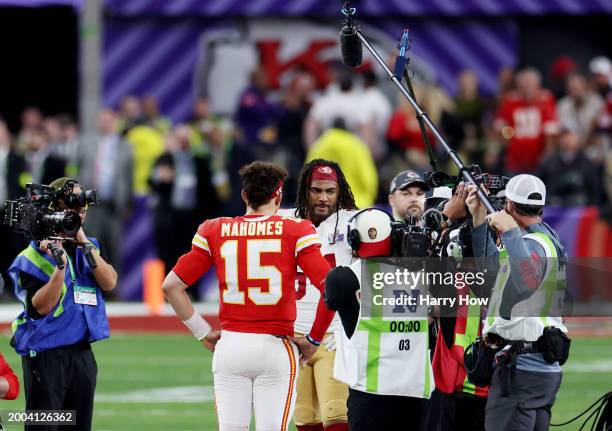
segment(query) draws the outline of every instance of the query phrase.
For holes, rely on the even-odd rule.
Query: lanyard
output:
[[[72,261],[68,254],[69,253],[65,253],[67,261],[69,265],[70,275],[73,287],[73,289],[76,284],[76,277]]]

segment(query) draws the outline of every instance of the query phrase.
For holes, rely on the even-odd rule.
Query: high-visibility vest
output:
[[[559,252],[559,248],[548,236],[541,232],[526,233],[523,237],[534,240],[543,247],[547,260],[543,282],[530,297],[514,305],[510,312],[510,319],[502,318],[500,312],[503,296],[503,290],[510,276],[510,264],[507,250],[501,250],[499,256],[499,269],[489,304],[488,312],[483,331],[484,334],[493,333],[507,340],[536,341],[543,333],[545,327],[555,326],[564,332],[568,332],[562,322],[561,309],[565,295],[566,283],[565,264],[561,261],[565,256]]]
[[[468,381],[463,359],[465,348],[474,342],[480,334],[481,324],[481,306],[473,304],[459,304],[455,321],[453,346],[449,349],[446,344],[443,335],[439,334],[437,341],[432,365],[437,389],[445,393],[462,392],[485,398],[488,394],[488,386],[477,386]],[[457,289],[457,297],[467,295],[474,297],[467,285],[463,289]]]
[[[429,398],[434,388],[434,381],[429,352],[429,340],[427,310],[427,306],[418,306],[412,311],[407,309],[397,316],[387,317],[383,315],[383,306],[379,307],[372,305],[369,315],[363,315],[364,304],[361,304],[358,321],[354,332],[349,340],[343,330],[336,331],[337,348],[334,369],[334,378],[346,383],[353,389],[374,394],[406,396],[421,398]],[[392,271],[393,266],[359,260],[350,267],[355,273],[360,281],[362,302],[369,296],[362,291],[371,285],[362,281],[362,263],[368,267],[364,274],[371,274],[376,271]],[[385,289],[393,289],[395,286],[386,286]]]
[[[27,248],[18,255],[10,267],[8,272],[14,284],[16,297],[24,304],[24,310],[13,323],[12,327],[15,343],[15,349],[21,356],[34,356],[40,352],[85,341],[92,342],[109,337],[109,327],[103,298],[100,290],[96,285],[85,256],[79,247],[76,251],[76,256],[74,260],[68,256],[62,292],[58,303],[49,314],[39,319],[32,319],[25,310],[26,300],[26,292],[21,288],[20,273],[26,273],[40,280],[44,283],[48,282],[55,269],[55,262],[32,241]],[[74,299],[75,285],[84,288],[95,288],[97,306],[76,303]],[[95,238],[88,238],[97,249],[98,243]]]

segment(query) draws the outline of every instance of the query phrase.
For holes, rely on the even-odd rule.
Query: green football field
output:
[[[217,430],[212,390],[211,354],[207,351],[189,335],[115,334],[111,339],[97,343],[94,347],[99,369],[94,418],[95,431],[114,430],[138,431],[143,430]],[[612,390],[612,338],[575,338],[572,343],[572,350],[570,359],[565,367],[563,382],[553,412],[553,423],[566,420],[574,416],[606,392]],[[8,347],[8,337],[2,336],[0,341],[4,347],[2,351],[21,378],[21,367],[19,357]],[[3,401],[2,409],[24,409],[23,392],[17,402]],[[557,429],[578,430],[579,426],[574,424]],[[13,425],[6,429],[23,429]]]

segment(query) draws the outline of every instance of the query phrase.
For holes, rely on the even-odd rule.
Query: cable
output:
[[[612,391],[602,396],[581,413],[575,417],[563,423],[557,424],[550,424],[550,426],[555,427],[559,427],[567,425],[577,420],[581,417],[588,413],[591,409],[596,408],[585,420],[580,429],[581,431],[584,427],[593,416],[593,414],[600,412],[604,406],[612,400]],[[612,426],[611,426],[606,430],[601,431],[608,431]],[[595,420],[594,424],[598,422]],[[598,409],[596,406],[599,404]]]

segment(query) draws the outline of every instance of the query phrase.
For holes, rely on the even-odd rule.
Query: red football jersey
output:
[[[219,318],[223,329],[238,332],[264,333],[276,335],[293,335],[293,326],[296,315],[296,293],[294,281],[298,264],[305,263],[317,280],[322,281],[330,267],[320,254],[320,240],[311,221],[281,216],[247,215],[233,218],[224,217],[206,221],[200,225],[192,243],[192,253],[198,253],[198,266],[194,269],[193,260],[180,258],[173,270],[186,284],[191,285],[214,264],[219,282],[220,296]],[[318,254],[320,261],[311,259],[313,253]]]
[[[557,133],[557,121],[554,98],[550,92],[543,90],[534,100],[526,101],[514,92],[509,93],[502,102],[496,115],[496,125],[499,130],[504,126],[510,126],[515,130],[506,151],[506,169],[511,172],[518,173],[535,171],[537,167],[544,149],[546,136]]]
[[[413,113],[410,113],[404,109],[398,109],[392,116],[389,123],[387,133],[387,138],[398,146],[403,150],[419,150],[426,151],[426,145],[423,139],[420,127]],[[427,128],[427,134],[432,145],[436,145],[435,135]]]

